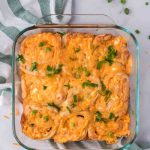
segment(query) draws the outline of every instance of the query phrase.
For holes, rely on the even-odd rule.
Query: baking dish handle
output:
[[[70,22],[71,20],[71,24],[107,24],[116,25],[115,20],[114,22],[113,18],[108,15],[104,14],[52,14],[45,16],[41,18],[37,21],[36,25],[42,25],[47,24],[45,25],[52,24],[70,24]]]

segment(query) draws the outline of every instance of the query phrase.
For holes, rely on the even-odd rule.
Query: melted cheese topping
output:
[[[50,138],[55,134],[58,127],[58,124],[59,118],[57,113],[44,106],[41,108],[42,107],[29,106],[25,106],[24,108],[24,112],[21,119],[22,126],[23,124],[22,129],[23,133],[24,133],[30,137],[34,139],[46,139]]]
[[[73,113],[69,115],[65,116],[62,117],[60,122],[59,127],[57,131],[57,133],[54,137],[54,139],[56,142],[63,143],[70,141],[78,141],[84,139],[87,135],[87,131],[89,122],[91,118],[91,117],[88,111],[80,111],[82,112]]]
[[[125,38],[120,36],[106,35],[97,35],[81,33],[67,33],[66,35],[62,36],[57,33],[40,33],[26,37],[21,44],[19,55],[21,83],[23,103],[24,109],[21,122],[23,133],[34,139],[47,139],[51,138],[60,143],[64,143],[70,141],[77,141],[85,139],[90,139],[94,140],[105,141],[110,144],[117,142],[117,138],[124,136],[128,136],[130,134],[129,127],[130,119],[128,115],[129,87],[129,81],[128,77],[131,72],[132,58],[127,48],[127,43]]]

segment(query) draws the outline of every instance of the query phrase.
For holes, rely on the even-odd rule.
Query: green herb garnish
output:
[[[77,95],[73,95],[73,100],[72,107],[74,108],[76,106],[77,100]]]
[[[114,113],[110,113],[109,118],[111,120],[112,120],[116,121],[118,118],[118,116],[115,116]]]
[[[32,110],[32,114],[34,115],[39,111],[36,110]]]
[[[149,5],[149,2],[145,2],[145,5]]]
[[[51,107],[55,108],[57,111],[60,111],[60,107],[53,103],[48,103],[48,106]]]
[[[68,82],[68,84],[63,85],[69,89],[73,87],[72,86],[71,87],[70,82]]]
[[[71,127],[75,127],[75,123],[71,123]]]
[[[55,73],[55,68],[50,67],[52,66],[47,66],[47,75],[50,76],[54,75]]]
[[[114,0],[107,0],[108,2],[109,3],[110,3]]]
[[[53,49],[51,47],[47,47],[45,48],[46,52],[51,51]]]
[[[48,116],[44,116],[44,119],[46,122],[49,121],[49,117]]]
[[[70,114],[71,112],[71,111],[70,107],[67,106],[66,109],[67,109]]]
[[[94,114],[96,114],[96,120],[97,122],[101,122],[102,120],[102,122],[107,123],[108,121],[108,119],[102,117],[102,114],[98,111]]]
[[[107,136],[111,138],[113,138],[114,134],[111,130],[110,132],[107,133]]]
[[[88,87],[92,87],[93,88],[98,87],[98,84],[92,83],[92,82],[88,80],[82,83],[82,87],[85,88],[87,86]]]
[[[102,121],[102,114],[98,111],[94,114],[96,114],[96,121],[98,122]]]
[[[63,64],[60,64],[56,66],[55,70],[55,74],[59,74],[62,70],[62,68]]]
[[[78,67],[78,72],[81,73],[85,70],[84,69],[83,67]]]
[[[33,62],[30,69],[31,73],[33,71],[37,71],[37,64],[38,66],[37,62]]]
[[[140,32],[137,28],[135,31],[136,34],[139,34]]]
[[[43,90],[46,90],[47,88],[48,87],[44,85],[43,88]]]
[[[91,74],[87,68],[88,67],[84,67],[85,75],[86,77],[87,75],[87,77],[91,75]]]
[[[18,62],[25,63],[25,60],[22,54],[18,54],[16,59]]]
[[[104,60],[100,61],[98,61],[97,68],[99,71],[102,67],[104,63],[105,65],[106,61]]]
[[[62,66],[64,65],[60,64],[55,67],[57,68],[52,68],[51,66],[47,66],[47,74],[48,76],[52,76],[56,74],[59,74],[62,70]]]
[[[91,74],[87,68],[88,67],[78,67],[78,72],[76,74],[76,78],[80,78],[83,71],[84,73],[85,71],[85,76],[87,76],[87,77],[91,75]]]
[[[114,46],[109,46],[108,49],[108,53],[106,57],[105,55],[105,61],[106,61],[110,64],[108,65],[112,65],[113,61],[113,60],[117,55],[117,51],[112,47]]]
[[[102,120],[106,125],[108,123],[108,119],[106,118],[102,118]]]
[[[106,89],[106,88],[105,84],[101,81],[102,92],[101,90],[100,94],[104,96],[105,96],[105,100],[107,101],[110,97],[112,93],[110,90]]]
[[[110,90],[106,90],[105,96],[106,94],[105,99],[107,101],[109,99],[112,93]]]
[[[74,48],[75,53],[79,52],[80,50],[80,48]]]
[[[30,127],[34,127],[34,123],[32,123],[31,122]]]
[[[129,8],[125,8],[124,11],[124,12],[127,16],[130,12]]]
[[[64,36],[66,33],[67,32],[56,32],[62,36]]]
[[[102,92],[103,91],[107,90],[106,89],[106,88],[105,84],[101,81]]]
[[[150,39],[150,34],[148,37],[149,41]]]
[[[114,113],[110,113],[109,118],[111,120],[115,118],[115,117]]]
[[[46,45],[46,42],[43,42],[43,41],[39,43],[39,47],[42,47]]]
[[[111,64],[112,66],[113,60],[117,55],[117,51],[112,47],[114,46],[109,46],[108,49],[108,53],[105,57],[104,60],[98,61],[97,65],[97,69],[100,70],[102,68],[103,64],[106,64],[104,63],[108,62],[110,66]]]
[[[121,5],[122,4],[126,4],[126,0],[120,0]]]

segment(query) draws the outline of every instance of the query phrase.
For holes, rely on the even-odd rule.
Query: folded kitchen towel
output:
[[[12,77],[11,72],[12,74],[11,66],[12,56],[11,58],[12,50],[12,45],[15,38],[18,33],[22,30],[32,25],[38,23],[39,19],[49,14],[71,14],[72,6],[72,0],[0,0],[0,106],[7,105],[11,104],[11,95]],[[52,19],[51,17],[51,22],[59,23],[59,17],[53,17]],[[61,15],[61,22],[66,23],[68,22],[70,18],[63,18]],[[130,147],[130,149],[137,150],[141,149],[136,145],[134,143],[134,145]],[[66,148],[62,145],[58,145],[58,148]]]

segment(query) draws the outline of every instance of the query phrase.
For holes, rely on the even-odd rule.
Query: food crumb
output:
[[[21,146],[17,143],[12,143],[13,145],[18,147]]]
[[[8,119],[10,118],[6,115],[4,115],[2,116],[6,119]]]
[[[125,8],[124,11],[124,12],[127,16],[130,12],[129,8]]]
[[[15,109],[15,116],[18,116],[19,114],[19,110],[17,106]]]
[[[140,34],[140,32],[137,28],[135,31],[136,34]]]
[[[134,110],[131,111],[132,115],[136,114],[135,113]]]

